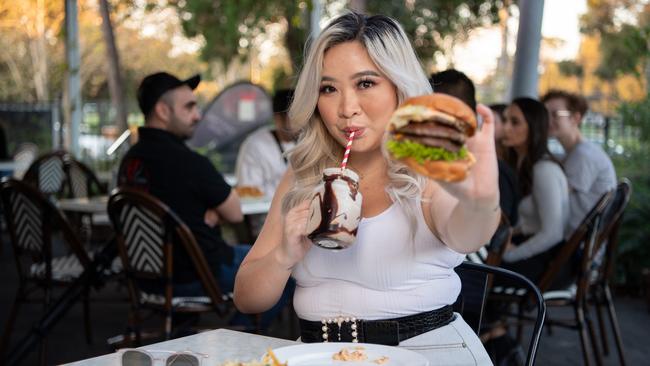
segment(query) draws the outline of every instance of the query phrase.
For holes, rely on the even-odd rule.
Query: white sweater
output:
[[[513,262],[528,258],[548,250],[557,244],[562,240],[569,221],[569,193],[567,179],[561,167],[554,162],[545,159],[537,162],[533,168],[533,181],[531,194],[523,198],[518,206],[519,218],[518,227],[523,235],[533,235],[514,249],[505,253],[503,259],[507,262]]]

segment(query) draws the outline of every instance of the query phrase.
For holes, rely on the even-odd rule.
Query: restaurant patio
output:
[[[145,76],[164,70],[181,77],[200,75],[200,85],[184,80],[173,88],[192,85],[193,132],[181,145],[215,171],[221,192],[238,192],[232,222],[203,209],[198,223],[219,232],[218,244],[226,248],[254,243],[270,206],[275,186],[269,194],[262,185],[242,184],[238,158],[248,138],[264,128],[273,133],[272,147],[287,167],[284,144],[294,146],[294,135],[281,142],[274,97],[294,89],[306,39],[316,35],[327,21],[349,9],[388,14],[401,22],[428,77],[451,67],[466,73],[476,86],[474,101],[504,107],[521,95],[537,100],[556,88],[584,98],[589,108],[575,122],[580,139],[597,147],[613,168],[619,189],[606,192],[578,228],[553,243],[568,248],[563,260],[545,262],[550,280],[537,282],[540,292],[496,286],[483,276],[474,294],[479,299],[477,314],[485,315],[484,301],[520,297],[498,310],[516,320],[535,320],[534,295],[547,294],[554,277],[565,266],[579,273],[563,296],[569,306],[554,307],[546,298],[546,316],[534,365],[578,365],[604,351],[603,365],[622,365],[606,309],[602,324],[592,301],[604,301],[605,285],[611,288],[627,365],[650,365],[650,158],[650,0],[569,1],[563,0],[304,0],[252,2],[204,0],[32,0],[19,2],[0,0],[0,42],[7,54],[0,58],[0,170],[2,181],[0,213],[0,333],[15,320],[9,337],[0,339],[0,366],[79,363],[83,366],[113,364],[120,348],[140,345],[122,341],[136,323],[160,331],[156,338],[142,340],[143,349],[206,352],[201,366],[222,366],[225,355],[243,355],[245,361],[260,357],[269,348],[294,344],[301,330],[293,308],[287,305],[267,330],[255,332],[262,316],[246,318],[254,325],[230,327],[221,313],[235,310],[231,292],[221,293],[218,277],[208,266],[201,242],[162,198],[127,187],[117,169],[132,146],[144,138],[138,128],[153,129],[136,90]],[[130,263],[131,249],[165,251],[159,273],[177,265],[175,245],[182,245],[204,291],[186,312],[201,311],[199,335],[185,328],[166,344],[161,334],[172,331],[171,281],[166,282],[168,300],[159,289],[143,295],[129,292],[126,276],[137,276]],[[52,300],[64,304],[44,312],[40,299],[10,314],[25,282],[14,252],[17,241],[24,271],[39,286],[50,288],[58,279],[68,292],[54,290]],[[522,225],[510,225],[502,205],[501,246],[488,244],[467,259],[500,267],[505,250],[513,248]],[[586,308],[595,334],[550,325],[553,319],[577,320]],[[571,151],[549,129],[545,158],[565,159]],[[528,180],[512,147],[497,146],[500,162]],[[141,320],[131,310],[136,297],[165,316]],[[168,187],[201,181],[205,176],[167,175],[162,180]],[[64,276],[52,279],[46,247],[50,241]],[[524,352],[535,331],[528,321],[519,344]],[[573,116],[569,106],[548,113],[548,120]],[[597,343],[596,349],[583,346],[588,336]],[[218,344],[199,344],[210,339],[226,340]],[[163,164],[162,172],[179,171]],[[567,184],[567,196],[577,191]],[[185,313],[177,319],[197,319]],[[81,305],[88,298],[89,312]]]

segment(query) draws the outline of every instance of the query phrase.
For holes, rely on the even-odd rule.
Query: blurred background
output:
[[[77,0],[0,0],[0,125],[6,133],[9,158],[32,148],[42,152],[62,148],[69,149],[109,183],[128,141],[123,131],[133,130],[144,123],[133,94],[143,76],[163,69],[184,78],[199,72],[204,78],[197,91],[204,108],[223,90],[244,79],[260,86],[270,95],[278,88],[292,87],[300,65],[305,41],[332,18],[349,8],[390,15],[402,23],[415,46],[425,70],[429,73],[453,67],[468,74],[477,85],[479,101],[486,103],[509,102],[520,13],[518,1],[512,0],[374,0],[266,0]],[[540,94],[553,87],[582,93],[590,102],[590,112],[583,124],[585,136],[601,144],[614,160],[618,177],[630,177],[635,191],[625,216],[615,282],[618,293],[634,296],[648,296],[650,273],[650,169],[648,154],[650,150],[650,3],[646,0],[545,0],[544,4],[537,88]],[[242,138],[229,141],[213,141],[199,148],[223,173],[232,173],[235,153]]]

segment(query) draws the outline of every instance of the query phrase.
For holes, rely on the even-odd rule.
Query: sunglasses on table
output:
[[[203,358],[207,358],[207,355],[189,351],[175,351],[153,350],[127,349],[123,349],[117,352],[120,353],[121,366],[156,366],[160,365],[169,366],[201,366]]]

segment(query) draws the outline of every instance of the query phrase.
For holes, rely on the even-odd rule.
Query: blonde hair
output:
[[[402,28],[395,20],[382,15],[368,16],[353,12],[348,12],[332,21],[308,47],[303,68],[299,76],[293,100],[288,113],[292,129],[301,131],[298,142],[288,155],[295,177],[295,185],[285,196],[283,202],[284,213],[299,203],[311,197],[311,192],[320,181],[322,172],[325,168],[339,166],[344,149],[328,132],[319,115],[317,109],[324,54],[330,48],[346,42],[358,41],[362,44],[377,67],[396,87],[398,100],[400,104],[408,97],[431,93],[432,89],[408,38]],[[408,170],[403,164],[388,160],[388,169],[389,183],[387,192],[393,201],[402,204],[414,225],[414,209],[424,186],[424,179]]]

